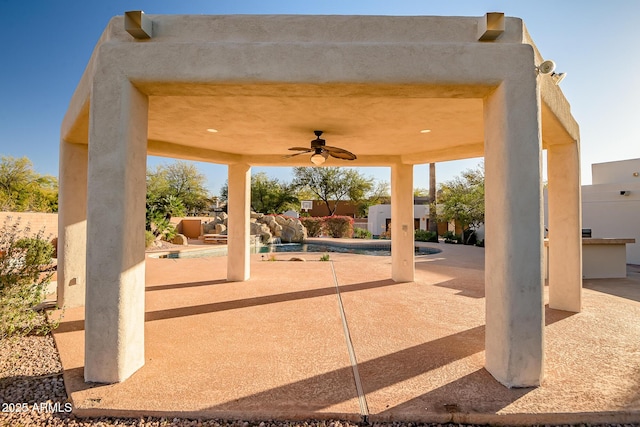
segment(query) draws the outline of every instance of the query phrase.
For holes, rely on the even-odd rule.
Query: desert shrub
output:
[[[319,217],[300,217],[299,219],[304,227],[307,229],[307,233],[308,237],[319,237],[323,231],[324,219]]]
[[[372,233],[365,229],[359,228],[354,228],[353,232],[353,236],[354,238],[367,239],[371,239],[372,237]]]
[[[433,242],[437,243],[438,242],[438,238],[437,233],[430,231],[425,230],[421,230],[417,229],[419,230],[415,230],[415,238],[414,236],[415,241],[429,242]]]
[[[155,240],[155,237],[152,231],[146,230],[145,231],[145,247],[148,248],[152,245]]]
[[[457,244],[462,243],[462,236],[454,234],[453,232],[449,231],[447,231],[443,236],[445,243],[455,243]]]
[[[170,222],[170,218],[166,218],[161,214],[155,213],[150,216],[150,219],[148,219],[148,223],[146,231],[149,231],[154,237],[158,237],[163,240],[167,241],[171,241],[175,237],[177,233],[176,227]]]
[[[353,218],[346,216],[330,216],[324,218],[324,222],[326,230],[328,235],[335,238],[348,238],[352,237],[353,233]]]
[[[29,226],[21,227],[19,217],[15,222],[9,217],[4,222],[0,231],[0,339],[15,335],[33,333],[48,333],[54,325],[48,322],[44,317],[34,310],[34,307],[43,302],[47,285],[50,281],[53,274],[52,256],[54,251],[53,246],[45,239],[43,229],[32,235]]]

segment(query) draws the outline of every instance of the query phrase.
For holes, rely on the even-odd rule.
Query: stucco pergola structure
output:
[[[509,387],[539,386],[543,376],[544,318],[543,286],[542,151],[547,149],[550,241],[549,272],[550,307],[579,312],[581,301],[579,131],[560,88],[536,69],[542,61],[521,20],[497,14],[475,17],[283,16],[164,16],[132,14],[127,20],[122,16],[113,18],[98,43],[72,99],[61,129],[58,297],[61,306],[85,305],[85,381],[111,383],[125,380],[144,364],[145,210],[145,175],[147,154],[228,165],[229,195],[228,281],[249,280],[249,187],[251,166],[311,166],[308,155],[285,159],[289,147],[308,144],[315,129],[322,129],[329,144],[357,153],[358,159],[349,163],[329,158],[325,166],[385,166],[391,168],[392,204],[392,280],[414,281],[413,200],[413,166],[418,164],[484,156],[486,180],[486,368],[497,380]]]

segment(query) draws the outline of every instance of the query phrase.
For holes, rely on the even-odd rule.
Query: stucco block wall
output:
[[[582,187],[583,228],[588,228],[592,230],[592,238],[636,238],[636,244],[627,244],[626,257],[627,263],[640,265],[640,222],[638,218],[640,214],[640,183],[626,183],[593,185]],[[620,195],[621,190],[629,191],[628,195]]]
[[[23,212],[0,212],[0,221],[4,222],[11,216],[15,222],[19,217],[22,227],[29,225],[32,233],[35,233],[42,229],[44,230],[44,237],[49,240],[50,240],[58,236],[58,213]]]

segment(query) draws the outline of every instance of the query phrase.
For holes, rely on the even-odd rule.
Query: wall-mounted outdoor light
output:
[[[562,80],[566,77],[567,73],[563,72],[564,73],[557,73],[553,72],[551,75],[551,79],[552,79],[555,85],[559,85]]]
[[[629,196],[631,192],[628,190],[620,190],[620,195],[625,196]]]

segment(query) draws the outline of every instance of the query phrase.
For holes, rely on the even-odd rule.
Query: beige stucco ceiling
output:
[[[291,95],[267,96],[258,94],[254,96],[150,96],[148,139],[168,142],[179,145],[240,155],[291,155],[287,148],[295,146],[308,146],[315,130],[323,130],[327,145],[337,146],[353,152],[364,160],[368,156],[409,156],[454,146],[477,145],[483,141],[482,99],[443,99],[418,97],[406,98],[379,95],[341,96],[330,94],[318,96]],[[218,132],[212,133],[207,130],[215,128]],[[431,132],[422,133],[426,129]]]
[[[441,87],[436,90],[424,86],[298,85],[205,85],[183,86],[139,84],[138,88],[149,96],[149,113],[148,126],[149,154],[219,163],[232,163],[242,157],[257,165],[305,165],[309,163],[309,154],[287,159],[283,156],[294,153],[288,149],[295,146],[308,146],[314,137],[313,130],[322,130],[328,145],[340,147],[355,153],[359,158],[353,162],[329,158],[326,165],[369,165],[386,164],[394,157],[403,162],[415,164],[484,156],[484,141],[483,96],[493,89],[488,87]],[[548,142],[567,143],[574,141],[559,123],[553,111],[543,101],[542,110],[543,146]],[[71,142],[88,143],[89,107],[87,103],[68,136]]]

